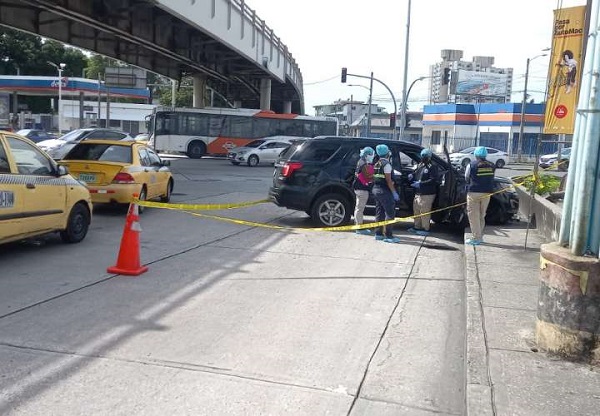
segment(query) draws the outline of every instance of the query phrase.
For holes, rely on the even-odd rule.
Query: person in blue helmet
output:
[[[356,199],[354,215],[355,225],[363,225],[363,212],[369,197],[372,186],[374,169],[373,166],[373,161],[375,154],[374,150],[370,147],[366,147],[360,150],[359,159],[355,171],[355,179],[353,183],[353,188],[355,193]],[[369,229],[358,229],[355,233],[369,235],[373,232]]]
[[[467,213],[471,229],[472,237],[465,242],[471,245],[480,245],[483,241],[483,232],[485,225],[485,219],[486,213],[490,200],[490,195],[493,191],[494,185],[495,164],[486,160],[487,154],[487,149],[482,146],[478,146],[474,151],[475,160],[468,165],[465,171],[465,178],[467,182],[468,189],[467,196]]]
[[[384,144],[376,145],[376,152],[380,159],[374,165],[373,186],[372,192],[376,203],[376,222],[395,219],[395,202],[399,201],[400,197],[394,186],[393,177],[394,173],[390,158],[391,154],[388,146]],[[382,226],[377,229],[375,236],[376,240],[382,240],[388,243],[400,243],[400,238],[392,236],[392,226]]]
[[[421,160],[414,172],[409,178],[411,185],[415,190],[415,197],[413,201],[414,225],[409,231],[418,235],[423,236],[429,235],[430,225],[430,213],[436,196],[438,191],[439,179],[439,173],[438,168],[432,161],[432,150],[423,148],[420,154]]]

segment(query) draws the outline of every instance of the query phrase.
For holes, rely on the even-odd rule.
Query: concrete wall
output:
[[[559,236],[562,214],[562,208],[538,195],[535,195],[532,202],[530,194],[523,186],[516,186],[516,190],[519,197],[519,209],[521,214],[527,219],[529,215],[530,203],[531,201],[531,211],[535,222],[535,226],[537,230],[548,242],[557,241]]]

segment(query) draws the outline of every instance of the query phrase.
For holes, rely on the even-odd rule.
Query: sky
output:
[[[408,0],[246,0],[246,4],[255,11],[287,46],[299,65],[303,76],[306,114],[313,115],[315,105],[328,104],[340,99],[368,100],[368,81],[358,78],[348,78],[348,84],[360,84],[367,88],[355,87],[342,84],[340,80],[341,67],[348,67],[348,73],[368,76],[372,73],[391,88],[399,105],[402,95],[408,4]],[[409,38],[408,85],[418,77],[428,75],[430,65],[441,60],[440,55],[442,49],[463,49],[463,60],[471,61],[473,56],[495,56],[495,67],[514,68],[512,101],[521,103],[524,86],[526,61],[551,46],[553,9],[585,5],[587,0],[412,0]],[[541,56],[530,62],[528,93],[537,103],[543,101],[549,56]],[[428,101],[428,80],[416,82],[409,96],[408,110],[419,111]],[[391,96],[384,87],[374,83],[373,102],[393,111]]]

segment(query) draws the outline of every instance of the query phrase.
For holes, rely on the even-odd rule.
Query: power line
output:
[[[303,83],[304,86],[314,85],[324,83],[335,79],[338,78],[338,75],[337,75],[330,78],[318,81],[311,82],[307,83]]]

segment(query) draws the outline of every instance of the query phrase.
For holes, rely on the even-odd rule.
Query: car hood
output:
[[[37,146],[45,148],[53,148],[58,147],[63,145],[67,142],[66,141],[61,139],[47,139],[49,140],[44,140],[37,143]]]

